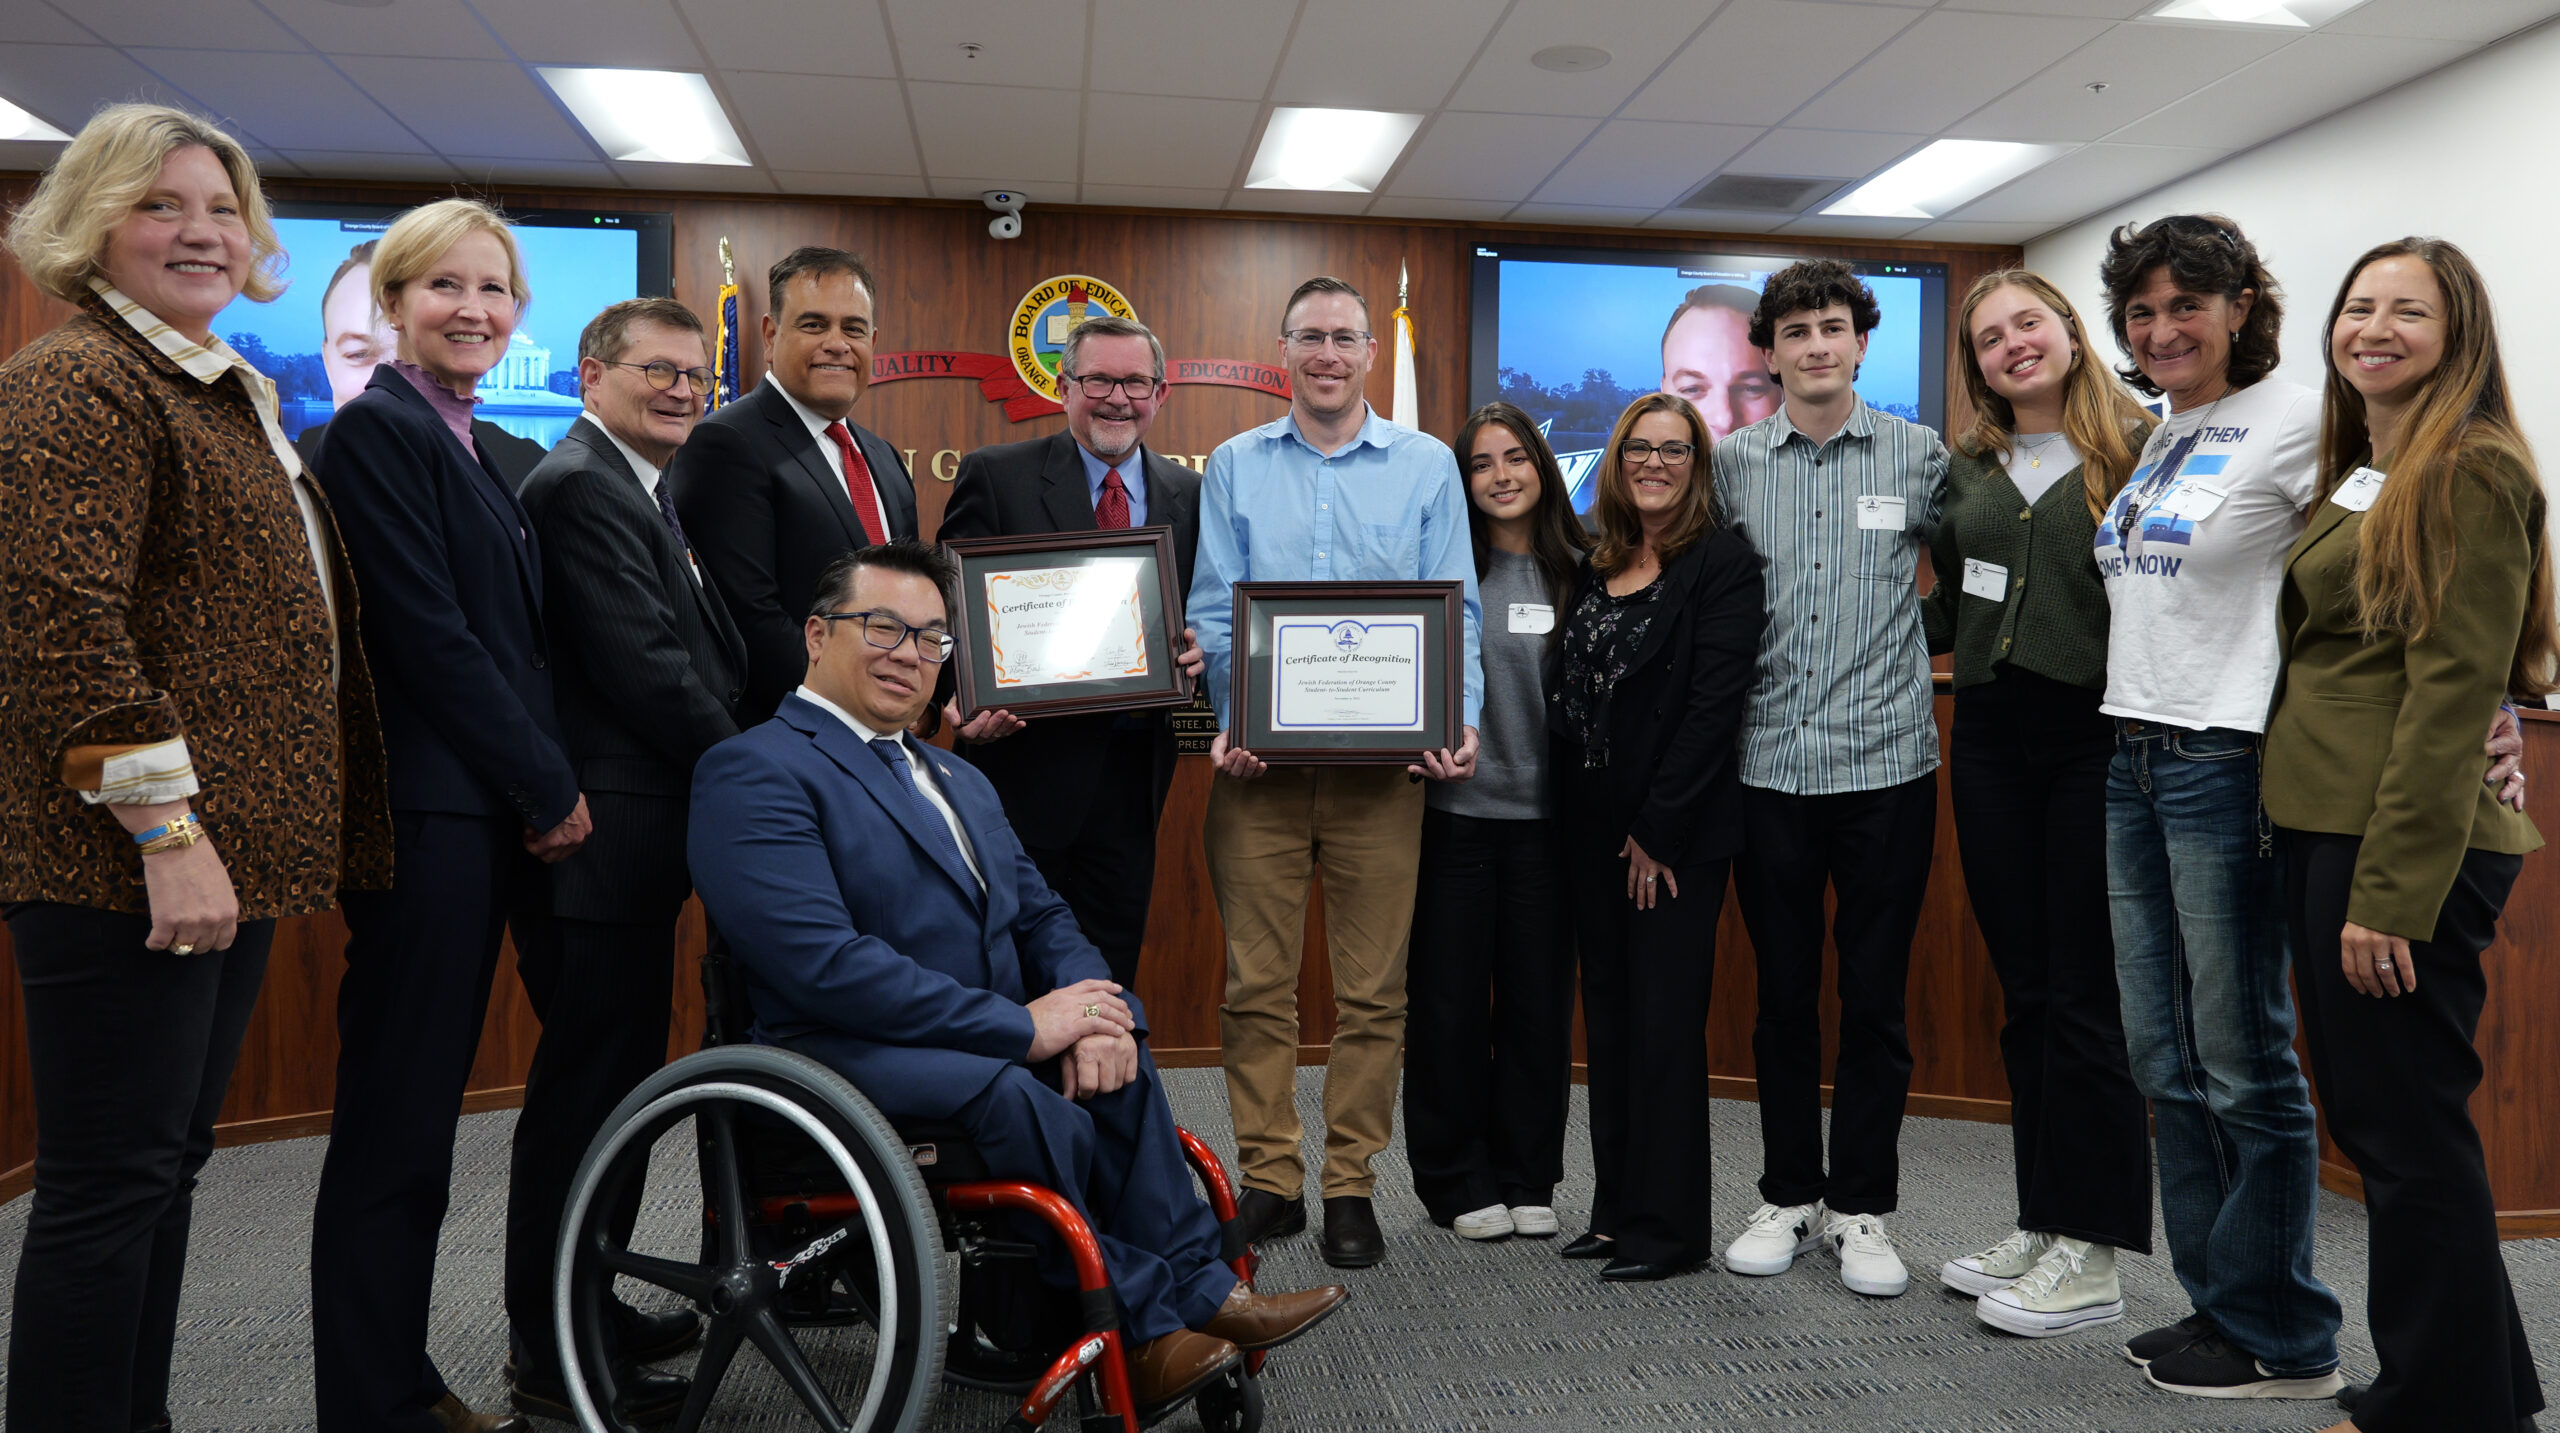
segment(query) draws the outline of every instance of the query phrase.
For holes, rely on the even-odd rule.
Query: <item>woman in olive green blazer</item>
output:
[[[2481,958],[2525,853],[2542,845],[2533,824],[2475,781],[2479,732],[2505,697],[2550,691],[2555,644],[2544,496],[2514,419],[2485,291],[2469,259],[2443,240],[2409,239],[2376,247],[2354,265],[2331,310],[2319,504],[2288,558],[2279,619],[2285,664],[2265,745],[2264,802],[2284,841],[2301,1013],[2330,1132],[2363,1174],[2371,1235],[2367,1315],[2381,1369],[2338,1431],[2511,1430],[2544,1404],[2499,1250],[2493,1202],[2468,1101],[2483,1075],[2472,1041],[2487,996]]]

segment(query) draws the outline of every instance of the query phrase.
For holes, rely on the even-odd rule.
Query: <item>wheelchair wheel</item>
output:
[[[1264,1418],[1264,1399],[1258,1378],[1239,1365],[1202,1387],[1194,1397],[1194,1406],[1204,1433],[1258,1433]]]
[[[886,1119],[849,1083],[812,1059],[778,1048],[739,1045],[703,1050],[657,1072],[622,1102],[587,1153],[570,1191],[555,1268],[554,1319],[570,1400],[585,1433],[637,1433],[621,1407],[606,1339],[617,1282],[649,1286],[682,1296],[706,1316],[689,1397],[672,1424],[677,1433],[696,1433],[742,1344],[750,1344],[826,1433],[907,1433],[921,1425],[938,1391],[950,1301],[936,1218],[906,1146]],[[661,1140],[689,1125],[699,1175],[660,1176],[658,1193],[701,1221],[642,1238],[629,1231]],[[757,1168],[805,1168],[819,1187],[760,1188]]]

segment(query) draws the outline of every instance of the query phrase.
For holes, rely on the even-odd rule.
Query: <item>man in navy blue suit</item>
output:
[[[841,1072],[892,1120],[952,1119],[965,1127],[995,1176],[1036,1182],[1073,1201],[1098,1234],[1130,1341],[1133,1394],[1144,1411],[1177,1402],[1251,1351],[1293,1339],[1349,1296],[1339,1285],[1282,1295],[1257,1294],[1221,1262],[1218,1225],[1190,1178],[1155,1068],[1144,1047],[1145,1018],[1016,839],[991,784],[964,760],[915,741],[906,730],[933,705],[952,646],[947,598],[956,574],[938,549],[901,539],[848,554],[825,569],[804,632],[808,674],[771,720],[710,750],[695,768],[688,854],[698,891],[744,975],[757,1040],[801,1051]]]

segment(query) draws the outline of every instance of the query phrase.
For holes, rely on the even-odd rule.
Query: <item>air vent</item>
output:
[[[1719,175],[1680,202],[1677,207],[1689,209],[1779,212],[1800,212],[1840,187],[1841,180],[1727,173]]]

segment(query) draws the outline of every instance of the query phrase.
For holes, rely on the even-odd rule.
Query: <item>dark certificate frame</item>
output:
[[[959,567],[960,585],[955,678],[958,704],[965,718],[998,708],[1023,718],[1068,713],[1136,710],[1180,706],[1191,700],[1176,666],[1183,604],[1176,587],[1176,562],[1169,526],[1157,525],[1127,530],[1097,530],[953,540],[947,543]],[[1147,671],[1143,675],[1090,678],[1034,684],[1002,685],[997,671],[998,656],[990,632],[987,585],[993,576],[1024,569],[1080,567],[1101,559],[1136,557],[1149,565],[1139,574],[1136,591]]]
[[[1456,747],[1463,738],[1463,585],[1455,581],[1240,582],[1234,588],[1231,718],[1235,742],[1267,764],[1412,764],[1423,752]],[[1277,659],[1289,629],[1310,625],[1331,628],[1343,617],[1413,619],[1422,667],[1417,730],[1286,724],[1276,720],[1272,694]]]

